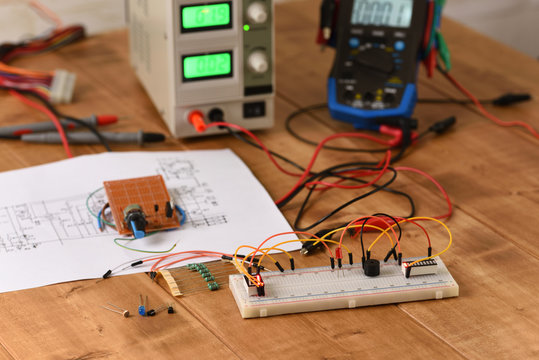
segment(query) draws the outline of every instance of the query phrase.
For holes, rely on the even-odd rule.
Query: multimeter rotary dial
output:
[[[364,74],[369,73],[373,75],[379,74],[384,77],[385,77],[393,73],[395,67],[393,58],[386,50],[380,49],[371,48],[359,52],[354,61],[356,67],[360,74]]]

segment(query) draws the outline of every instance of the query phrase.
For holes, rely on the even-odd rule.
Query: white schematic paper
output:
[[[61,282],[101,277],[108,269],[148,255],[127,250],[115,245],[113,241],[119,235],[110,227],[104,232],[99,231],[96,220],[87,210],[86,201],[90,193],[103,186],[104,181],[132,178],[160,174],[176,204],[186,211],[186,223],[178,230],[163,232],[130,242],[129,247],[154,251],[165,250],[176,244],[174,251],[205,250],[232,253],[241,245],[255,246],[274,233],[293,231],[275,205],[269,195],[247,167],[231,150],[225,150],[109,153],[81,156],[76,158],[0,174],[0,292],[4,292],[30,288]],[[104,191],[99,191],[87,201],[91,209],[96,213],[107,203]],[[123,274],[148,271],[148,266],[127,269]],[[282,247],[286,250],[298,249],[299,245],[293,243]]]

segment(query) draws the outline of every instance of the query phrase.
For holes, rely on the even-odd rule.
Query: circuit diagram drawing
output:
[[[158,160],[158,173],[163,176],[167,184],[174,184],[174,187],[168,189],[171,195],[179,206],[186,210],[187,216],[187,223],[194,228],[219,225],[229,223],[226,214],[222,212],[219,200],[210,185],[206,182],[200,180],[198,176],[199,172],[195,167],[191,161],[175,158],[163,158]]]
[[[98,230],[96,221],[88,212],[85,205],[85,196],[76,196],[68,198],[46,201],[41,201],[8,206],[0,207],[0,253],[7,253],[18,251],[31,250],[48,243],[55,243],[63,245],[64,241],[80,239],[104,235]]]
[[[0,253],[10,253],[20,251],[30,251],[46,244],[52,244],[63,245],[65,241],[69,241],[113,234],[115,232],[106,227],[104,231],[99,231],[96,219],[89,212],[86,205],[88,194],[82,194],[66,198],[24,203],[11,206],[0,207]],[[218,197],[208,183],[200,180],[200,174],[192,162],[176,158],[158,159],[157,173],[163,175],[169,191],[175,202],[186,211],[187,217],[186,225],[195,228],[216,226],[228,223],[227,215],[222,211]],[[104,191],[98,191],[88,199],[88,206],[95,215],[107,202]]]

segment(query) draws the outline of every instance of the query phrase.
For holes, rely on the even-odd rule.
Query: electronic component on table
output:
[[[139,315],[144,316],[148,315],[147,314],[146,310],[148,302],[148,298],[146,295],[145,301],[142,295],[140,293],[139,298],[139,302],[138,311]]]
[[[258,285],[253,282],[248,278],[244,275],[244,282],[245,288],[247,291],[248,296],[265,296],[265,287],[264,283],[260,274],[256,274],[255,277],[257,281]]]
[[[380,265],[380,274],[376,278],[365,275],[362,264],[345,265],[342,269],[333,269],[329,266],[312,268],[297,269],[293,271],[263,273],[265,295],[254,294],[246,285],[244,275],[230,275],[229,286],[243,318],[261,317],[292,313],[348,308],[353,308],[365,306],[454,297],[459,296],[459,287],[440,258],[436,258],[437,267],[435,273],[405,278],[397,261],[389,261]]]
[[[224,117],[248,129],[261,129],[273,126],[275,83],[274,67],[273,12],[273,0],[212,0],[203,2],[182,0],[156,0],[149,2],[128,0],[130,52],[131,63],[144,87],[174,136],[183,138],[202,135],[195,128],[203,128],[205,121],[218,121],[219,117],[210,119],[211,110],[219,110]],[[226,132],[222,129],[210,128],[204,135]]]
[[[430,274],[435,274],[437,270],[437,263],[435,259],[428,259],[416,263],[411,265],[412,261],[404,261],[401,266],[404,274],[408,279],[411,276],[425,275]]]
[[[148,316],[154,316],[158,313],[166,309],[168,314],[174,314],[174,309],[172,304],[163,304],[158,307],[157,308],[148,310],[147,315]]]
[[[379,130],[381,124],[378,118],[411,117],[417,100],[416,79],[422,41],[426,27],[428,0],[341,0],[338,6],[338,19],[336,25],[336,53],[332,70],[328,82],[328,107],[333,118],[351,123],[357,128],[373,130]]]
[[[173,296],[181,296],[202,291],[214,291],[219,290],[222,286],[227,284],[229,275],[233,274],[237,274],[236,268],[231,264],[220,261],[215,262],[210,262],[203,264],[192,264],[169,270],[163,269],[159,271],[159,275],[161,275],[167,284]]]
[[[111,181],[105,181],[104,186],[114,221],[118,232],[123,235],[131,234],[136,238],[144,237],[147,233],[180,227],[180,221],[176,215],[172,200],[165,185],[164,181],[161,175]]]
[[[122,315],[123,317],[128,318],[130,315],[129,310],[125,309],[122,308],[116,305],[109,303],[107,303],[108,305],[112,307],[113,308],[107,307],[102,305],[101,307],[105,309]]]

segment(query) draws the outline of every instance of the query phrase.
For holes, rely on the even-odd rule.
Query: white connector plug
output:
[[[54,71],[54,75],[50,89],[50,96],[49,100],[54,104],[64,104],[71,103],[76,79],[76,74],[60,69]]]

